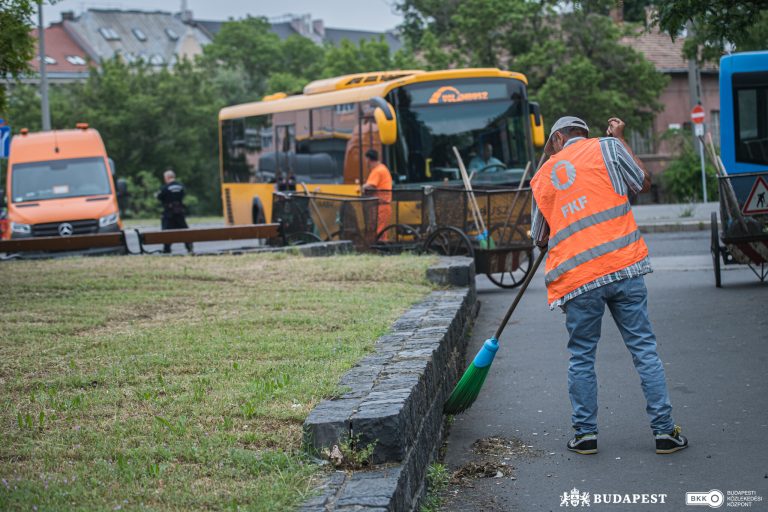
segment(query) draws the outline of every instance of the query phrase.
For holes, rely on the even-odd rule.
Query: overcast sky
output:
[[[223,0],[187,0],[188,9],[192,10],[195,18],[209,20],[224,20],[230,18],[241,18],[247,14],[274,17],[286,14],[311,14],[314,19],[323,19],[327,27],[340,28],[350,28],[374,31],[383,31],[395,28],[403,19],[394,12],[395,0],[257,0],[253,1]],[[147,10],[161,10],[175,12],[180,10],[181,0],[107,0],[95,1],[61,0],[52,6],[47,4],[44,8],[45,24],[61,20],[61,11],[74,11],[78,13],[91,8],[103,8]]]

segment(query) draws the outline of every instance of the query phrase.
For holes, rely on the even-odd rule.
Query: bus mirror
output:
[[[114,162],[112,158],[108,158],[109,165],[111,174],[114,176],[115,174],[115,166]]]
[[[529,102],[529,107],[531,126],[531,130],[534,147],[539,148],[543,147],[545,143],[545,138],[543,120],[540,110],[540,105],[536,102]]]
[[[397,134],[397,122],[394,114],[394,110],[392,106],[382,98],[378,97],[371,98],[371,104],[375,106],[374,113],[374,117],[378,128],[380,139],[383,145],[391,145],[396,142]]]

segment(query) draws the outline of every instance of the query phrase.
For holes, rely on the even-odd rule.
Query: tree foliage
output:
[[[34,23],[32,17],[35,11],[36,2],[32,0],[0,0],[0,113],[6,109],[6,94],[4,78],[9,75],[15,79],[29,70],[28,62],[33,58],[35,45],[30,33]]]
[[[607,15],[610,8],[616,5],[614,0],[591,0],[573,3],[568,10],[556,10],[554,0],[470,0],[441,2],[432,0],[405,0],[398,6],[404,17],[403,30],[408,42],[426,63],[440,61],[440,67],[462,66],[507,68],[525,73],[529,81],[529,94],[542,104],[542,109],[550,123],[562,115],[578,115],[601,132],[609,117],[618,116],[625,120],[629,127],[644,128],[661,108],[658,98],[667,81],[641,54],[619,41],[623,34]],[[627,3],[637,9],[645,4],[642,0]]]
[[[679,202],[699,202],[703,196],[702,188],[700,156],[694,148],[691,130],[671,130],[664,134],[662,138],[670,142],[673,148],[673,153],[677,155],[668,165],[662,177],[665,190],[672,200]],[[718,181],[715,168],[707,161],[705,165],[705,172],[708,196],[708,200],[717,201],[719,196]]]
[[[768,14],[766,0],[655,0],[656,15],[653,22],[675,39],[690,25],[693,30],[693,37],[687,39],[684,51],[688,57],[697,57],[703,60],[718,60],[728,45],[732,45],[736,51],[765,50],[768,46]]]

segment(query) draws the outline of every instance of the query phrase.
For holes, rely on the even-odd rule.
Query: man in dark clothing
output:
[[[174,171],[169,169],[164,172],[164,180],[165,184],[157,194],[157,198],[163,205],[163,212],[161,222],[161,226],[163,230],[170,229],[189,229],[185,218],[186,210],[183,201],[185,191],[183,185],[176,181],[176,176]],[[163,253],[171,253],[171,244],[164,244]],[[188,252],[192,254],[193,248],[193,243],[185,243]]]

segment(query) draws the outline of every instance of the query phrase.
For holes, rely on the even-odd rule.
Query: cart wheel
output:
[[[377,234],[376,243],[371,247],[383,253],[395,253],[412,250],[413,251],[417,250],[421,243],[421,237],[418,231],[414,228],[405,224],[394,224],[386,227]]]
[[[487,273],[486,275],[493,284],[502,288],[515,288],[521,284],[530,270],[533,257],[533,248],[525,248],[518,250],[511,250],[505,254],[505,271],[497,273]],[[518,244],[524,245],[529,243],[530,239],[525,231],[517,226],[505,225],[500,224],[493,227],[489,234],[498,249],[517,245]]]
[[[341,240],[340,230],[337,230],[332,233],[325,238],[324,241],[336,241]]]
[[[427,239],[424,245],[424,252],[449,256],[465,256],[474,258],[474,249],[469,239],[464,232],[457,228],[452,226],[444,226],[436,229]]]
[[[313,233],[309,232],[300,232],[296,233],[293,233],[287,236],[287,243],[292,246],[301,245],[312,243],[321,242],[322,240],[318,236]]]
[[[720,249],[718,225],[716,212],[712,212],[711,217],[711,249],[715,278],[715,283],[718,288],[722,287],[721,280],[720,255],[721,250]]]

